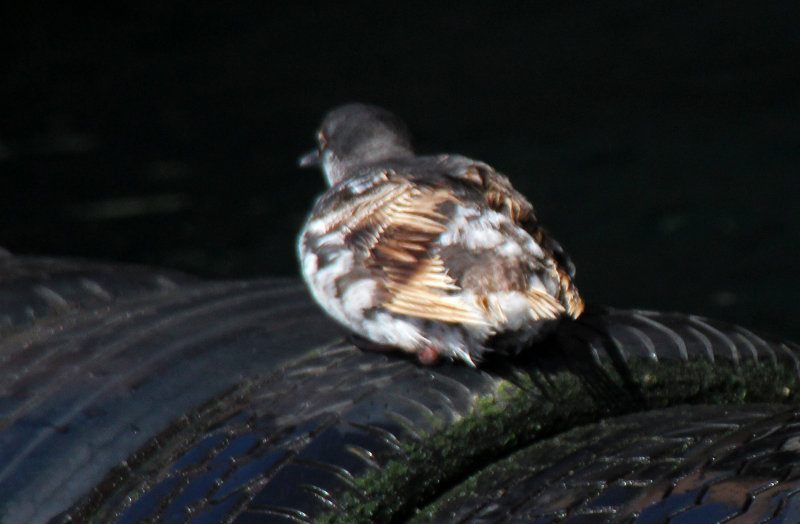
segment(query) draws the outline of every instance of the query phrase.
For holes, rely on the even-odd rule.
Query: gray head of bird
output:
[[[358,166],[391,159],[413,156],[410,134],[405,124],[392,113],[379,107],[357,103],[351,103],[332,110],[325,116],[318,132],[319,148],[301,157],[300,167],[321,166],[328,182],[332,186],[356,173]]]

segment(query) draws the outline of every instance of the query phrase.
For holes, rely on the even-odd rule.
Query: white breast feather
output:
[[[361,279],[348,285],[341,298],[344,310],[347,315],[352,318],[360,318],[366,309],[373,307],[377,305],[376,294],[378,290],[378,286],[374,279]]]
[[[412,353],[430,341],[422,333],[420,320],[400,318],[386,311],[380,311],[370,319],[364,319],[362,325],[365,335],[373,341],[398,347]]]

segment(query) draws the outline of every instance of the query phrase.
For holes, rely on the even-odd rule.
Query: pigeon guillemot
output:
[[[301,159],[301,166],[321,165],[330,187],[317,201],[299,238],[298,249],[304,278],[316,300],[327,313],[354,333],[362,346],[372,350],[396,348],[416,355],[422,363],[431,364],[443,356],[476,365],[488,351],[515,353],[543,337],[563,318],[577,318],[583,310],[584,304],[573,282],[574,266],[564,251],[537,222],[531,203],[512,187],[508,179],[485,163],[458,155],[416,156],[412,150],[409,133],[404,123],[387,110],[363,104],[348,104],[326,114],[318,135],[319,148]]]

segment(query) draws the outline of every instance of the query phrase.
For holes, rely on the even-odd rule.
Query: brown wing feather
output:
[[[479,186],[485,200],[489,207],[508,216],[516,222],[535,219],[533,206],[523,195],[514,189],[507,177],[497,172],[489,165],[475,161],[462,168],[456,176],[461,180]]]
[[[340,215],[338,226],[350,231],[344,241],[359,251],[368,266],[383,273],[387,295],[384,307],[390,312],[421,318],[453,323],[486,324],[479,314],[452,294],[461,290],[448,275],[440,257],[432,254],[430,248],[440,234],[446,231],[446,216],[438,211],[439,207],[454,198],[446,189],[414,184],[404,178],[389,174],[385,183],[378,185],[355,205],[348,216]]]
[[[440,256],[430,252],[438,237],[447,230],[446,216],[440,212],[444,203],[458,203],[452,192],[443,187],[416,184],[392,171],[375,175],[372,186],[361,188],[349,204],[327,212],[330,227],[348,231],[344,241],[360,255],[370,269],[383,273],[385,295],[384,306],[390,312],[420,318],[452,323],[499,326],[505,322],[504,313],[487,296],[476,296],[476,304],[468,304],[454,294],[462,290],[448,273]],[[546,234],[535,222],[532,205],[510,185],[507,179],[487,166],[477,165],[474,172],[466,173],[461,179],[469,184],[481,185],[481,191],[489,207],[508,216],[525,229],[547,250]],[[584,305],[568,276],[559,266],[554,266],[555,278],[561,283],[562,297],[554,297],[535,289],[518,289],[527,295],[533,318],[554,319],[565,312],[577,317]]]
[[[584,309],[584,304],[572,280],[574,276],[574,265],[558,243],[552,239],[536,220],[533,206],[523,195],[515,190],[508,179],[486,164],[475,162],[458,174],[462,179],[471,183],[480,185],[482,193],[489,207],[508,216],[530,234],[534,239],[556,263],[551,268],[561,288],[560,301],[548,295],[530,290],[528,296],[533,311],[543,319],[565,312],[574,318],[578,317]],[[556,311],[556,304],[561,311]]]
[[[452,323],[483,324],[487,323],[472,310],[468,308],[457,298],[447,294],[448,291],[455,291],[460,290],[446,273],[441,260],[438,256],[427,259],[409,279],[391,279],[387,286],[391,294],[391,299],[385,306],[390,312],[416,317]]]
[[[504,211],[517,223],[524,228],[555,262],[552,268],[561,290],[560,301],[540,292],[531,297],[532,289],[528,294],[534,311],[544,318],[553,318],[565,312],[574,318],[580,316],[584,308],[584,303],[572,280],[574,276],[574,265],[558,243],[554,241],[536,220],[533,207],[524,197],[512,187],[508,179],[493,171],[484,176],[484,194],[488,204],[498,211]]]

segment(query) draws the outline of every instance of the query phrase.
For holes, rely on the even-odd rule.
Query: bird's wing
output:
[[[393,313],[446,322],[478,325],[486,323],[475,308],[456,295],[460,289],[448,274],[439,255],[432,252],[432,247],[438,237],[447,230],[447,217],[440,212],[440,206],[455,199],[445,188],[415,184],[403,177],[387,171],[381,179],[376,179],[368,186],[360,187],[347,206],[337,216],[329,215],[338,223],[334,226],[347,231],[344,241],[370,269],[380,272],[386,293],[384,308]]]
[[[558,299],[539,289],[528,288],[526,274],[529,260],[505,260],[502,272],[489,270],[496,262],[490,253],[478,253],[466,248],[459,254],[461,268],[453,274],[452,256],[444,263],[438,242],[442,234],[448,231],[450,214],[464,204],[446,184],[422,183],[388,170],[349,181],[347,187],[339,191],[339,205],[332,204],[317,212],[324,215],[330,228],[345,232],[343,243],[356,254],[356,260],[380,276],[375,280],[382,285],[384,293],[382,307],[393,313],[424,319],[496,328],[501,327],[505,321],[501,305],[492,295],[496,292],[519,292],[529,302],[531,319],[553,319],[563,314],[565,308]],[[532,206],[501,177],[496,180],[488,180],[486,196],[488,207],[498,207],[518,217],[532,213]],[[479,287],[466,284],[473,293],[463,294],[460,280],[465,267],[482,268]],[[509,275],[513,278],[520,276],[518,284],[510,282]]]
[[[487,164],[463,157],[445,157],[443,161],[449,164],[448,172],[450,177],[472,186],[480,191],[486,203],[490,208],[507,216],[516,224],[527,232],[546,254],[546,258],[554,262],[552,269],[553,277],[558,280],[561,291],[560,301],[568,314],[574,317],[579,316],[583,310],[584,304],[572,280],[575,275],[575,266],[560,244],[540,225],[536,219],[533,206],[522,194],[515,190],[507,178]],[[532,303],[537,306],[542,301],[531,298]]]
[[[534,209],[532,205],[522,194],[515,190],[508,179],[486,163],[459,156],[445,156],[442,161],[446,167],[448,177],[463,183],[469,184],[480,191],[486,203],[491,209],[505,214],[517,223],[535,220]]]

